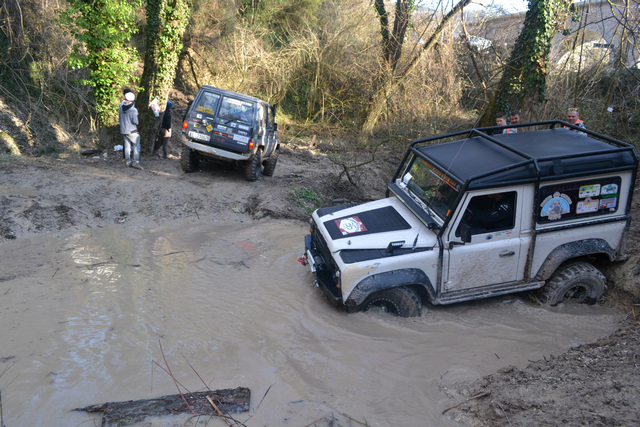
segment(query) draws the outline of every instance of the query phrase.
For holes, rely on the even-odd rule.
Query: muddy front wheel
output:
[[[420,298],[414,290],[408,287],[397,287],[378,292],[368,297],[363,306],[363,311],[374,309],[378,309],[402,317],[411,317],[420,316],[422,306]]]
[[[554,306],[562,302],[575,302],[589,304],[593,304],[604,294],[606,287],[606,279],[600,271],[588,262],[576,262],[560,268],[540,291],[539,296],[544,303]]]
[[[275,170],[278,159],[279,153],[279,149],[275,149],[274,151],[266,162],[263,170],[263,174],[266,176],[272,176]]]

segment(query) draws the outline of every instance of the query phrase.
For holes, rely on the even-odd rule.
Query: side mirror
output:
[[[277,123],[274,123],[273,128],[274,131],[277,131],[278,130],[278,126]]]

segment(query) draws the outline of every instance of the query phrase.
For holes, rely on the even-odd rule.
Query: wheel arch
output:
[[[408,269],[394,270],[369,276],[359,282],[351,292],[345,303],[349,310],[355,310],[364,303],[368,296],[376,292],[396,287],[404,286],[408,286],[414,289],[422,300],[431,300],[436,293],[428,277],[422,270],[413,268]]]
[[[548,280],[559,267],[569,261],[575,261],[588,256],[593,256],[611,262],[616,259],[615,250],[603,239],[587,239],[578,241],[566,243],[557,247],[551,251],[539,269],[535,276],[535,280],[544,281]]]

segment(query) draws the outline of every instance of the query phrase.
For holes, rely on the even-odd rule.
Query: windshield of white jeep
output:
[[[459,185],[449,178],[443,173],[433,166],[428,163],[422,158],[415,158],[410,167],[406,169],[404,174],[398,181],[398,185],[406,190],[413,200],[425,209],[430,211],[434,214],[443,222],[450,213],[458,196],[459,190]]]

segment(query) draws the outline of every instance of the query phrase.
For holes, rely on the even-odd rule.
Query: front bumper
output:
[[[316,285],[320,287],[329,300],[336,306],[342,306],[343,304],[339,278],[337,275],[337,269],[334,264],[332,258],[321,237],[316,233],[305,236],[305,252],[302,259],[304,260],[316,278]]]

